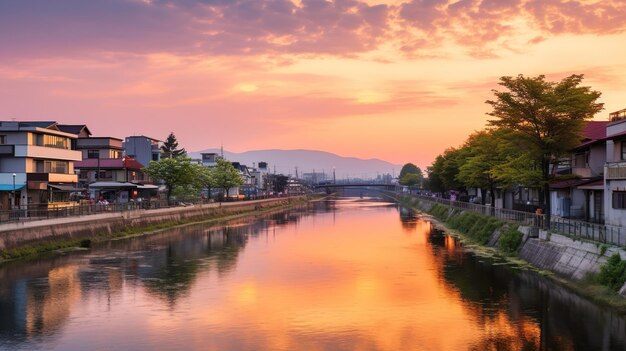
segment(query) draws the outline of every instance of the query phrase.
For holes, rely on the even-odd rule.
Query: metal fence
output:
[[[583,239],[620,246],[626,246],[626,228],[568,219],[555,216],[552,215],[549,228],[546,226],[545,215],[507,209],[497,208],[476,204],[420,195],[410,195],[413,197],[422,201],[441,204],[455,209],[468,210],[485,215],[492,216],[499,219],[527,226],[532,226],[556,232],[570,237],[576,239]]]
[[[91,215],[101,213],[122,212],[126,211],[156,209],[207,204],[216,202],[211,200],[196,199],[169,201],[163,200],[157,200],[137,202],[100,204],[77,204],[74,206],[56,207],[48,207],[48,205],[29,205],[10,210],[0,210],[0,223],[19,222],[35,221],[56,218]],[[245,198],[225,198],[220,202],[234,202],[258,200],[283,197],[288,197],[285,195],[264,195]]]
[[[550,230],[563,234],[576,239],[585,239],[603,243],[607,243],[619,246],[626,247],[626,228],[617,226],[613,226],[574,220],[552,216],[550,223]]]

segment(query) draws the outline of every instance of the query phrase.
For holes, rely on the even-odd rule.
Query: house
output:
[[[62,131],[54,121],[34,121],[30,122],[0,121],[0,208],[5,209],[35,205],[46,205],[64,206],[69,204],[70,194],[75,191],[78,178],[74,171],[74,163],[82,159],[81,152],[72,149],[73,142],[78,137],[74,134]]]
[[[609,225],[626,226],[626,109],[610,113],[610,120],[606,130],[606,163],[604,169],[604,211],[605,223]]]
[[[142,135],[143,136],[134,136],[126,137],[122,146],[126,155],[131,157],[143,165],[147,166],[150,161],[159,161],[161,156],[160,145],[162,141]]]
[[[559,175],[572,175],[572,178],[555,181],[550,184],[551,208],[551,213],[557,216],[580,219],[600,223],[604,222],[604,167],[606,160],[606,136],[610,121],[590,121],[585,124],[582,132],[583,138],[580,144],[573,149],[570,156],[561,160],[555,172]]]

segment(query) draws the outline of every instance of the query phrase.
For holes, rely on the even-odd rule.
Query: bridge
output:
[[[323,183],[319,184],[314,184],[312,189],[324,189],[329,193],[332,189],[343,188],[376,188],[388,190],[395,190],[396,184],[369,183],[368,183]]]

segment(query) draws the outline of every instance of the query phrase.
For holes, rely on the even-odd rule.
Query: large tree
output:
[[[399,184],[407,186],[418,186],[422,183],[423,175],[421,169],[412,163],[406,163],[402,168],[399,175]]]
[[[171,132],[164,143],[161,147],[162,158],[167,158],[186,157],[186,150],[183,148],[179,149],[178,147],[179,145],[175,135]]]
[[[167,200],[170,201],[172,191],[174,187],[184,187],[195,184],[196,178],[196,169],[189,158],[183,157],[176,158],[167,158],[156,161],[151,161],[148,165],[141,170],[155,180],[161,180],[167,188]]]
[[[223,189],[225,196],[227,197],[229,196],[228,191],[230,188],[237,187],[242,185],[244,181],[243,177],[240,175],[238,170],[233,166],[231,162],[221,158],[219,158],[213,172],[216,187]]]
[[[546,215],[546,224],[550,223],[550,207],[549,184],[552,175],[551,166],[561,157],[574,147],[580,141],[582,130],[585,120],[592,118],[596,113],[602,110],[604,104],[596,102],[602,93],[585,86],[581,86],[583,75],[572,75],[557,82],[546,81],[545,76],[529,77],[520,75],[516,77],[505,76],[501,78],[499,83],[505,90],[493,90],[494,99],[486,101],[492,108],[492,112],[487,114],[495,118],[488,123],[496,127],[506,128],[516,132],[523,146],[530,156],[539,166],[541,173],[541,183],[540,200],[543,204]]]

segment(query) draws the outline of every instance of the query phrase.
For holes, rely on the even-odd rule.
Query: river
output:
[[[431,224],[412,211],[378,199],[354,197],[320,202],[310,206],[250,219],[242,219],[217,228],[198,225],[169,230],[158,234],[103,243],[88,250],[6,263],[0,267],[0,350],[564,350],[626,350],[626,318],[592,303],[532,272],[512,267],[497,259],[479,257],[465,249],[454,237],[434,229]]]

